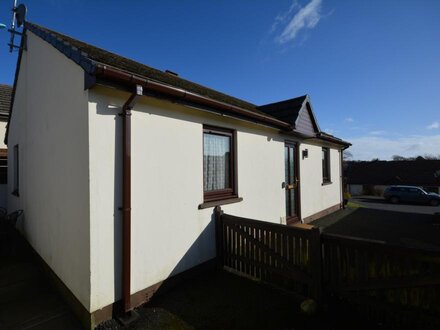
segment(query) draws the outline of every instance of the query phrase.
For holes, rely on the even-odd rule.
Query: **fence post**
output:
[[[216,263],[218,268],[221,269],[223,268],[223,223],[222,218],[223,212],[220,206],[216,206],[214,209],[215,232],[216,242]]]
[[[311,237],[310,241],[311,245],[311,270],[313,281],[313,287],[312,291],[313,293],[313,297],[319,304],[322,300],[322,288],[323,284],[322,263],[323,262],[322,257],[322,252],[321,235],[319,227],[313,227],[311,230]]]

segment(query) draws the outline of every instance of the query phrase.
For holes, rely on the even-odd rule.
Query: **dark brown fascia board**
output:
[[[322,133],[318,133],[316,137],[314,139],[328,142],[339,145],[343,146],[343,150],[344,150],[350,147],[352,144],[346,141],[340,139],[322,135]]]
[[[242,108],[219,101],[194,93],[153,80],[144,78],[107,65],[99,63],[95,63],[95,69],[92,75],[102,80],[108,80],[130,86],[139,85],[143,87],[145,93],[152,92],[171,98],[173,100],[182,100],[219,110],[219,111],[237,115],[241,117],[254,120],[257,122],[288,131],[292,129],[291,125],[281,120]],[[89,78],[85,78],[89,81],[93,83],[93,79]]]
[[[281,131],[278,133],[282,134],[299,138],[304,140],[308,140],[317,142],[322,143],[323,141],[327,142],[341,146],[343,146],[343,149],[346,149],[352,145],[351,143],[342,140],[337,138],[333,138],[321,135],[323,134],[321,133],[316,134],[318,135],[313,136],[304,134],[293,130],[289,132]]]
[[[303,133],[298,132],[298,131],[293,130],[288,132],[284,131],[281,131],[278,133],[283,134],[289,136],[296,137],[305,140],[317,138],[315,137],[317,136],[307,135]]]

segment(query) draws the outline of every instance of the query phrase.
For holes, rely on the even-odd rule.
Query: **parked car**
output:
[[[384,192],[384,198],[389,202],[396,204],[401,202],[427,204],[433,206],[438,206],[440,203],[440,195],[435,193],[429,193],[419,187],[409,186],[392,186],[387,188]]]

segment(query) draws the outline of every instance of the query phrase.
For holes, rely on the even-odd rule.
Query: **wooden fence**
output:
[[[283,286],[306,297],[311,297],[319,301],[336,298],[345,301],[351,305],[356,305],[373,317],[379,315],[380,319],[393,320],[394,324],[413,325],[422,328],[437,324],[440,330],[440,252],[394,246],[382,242],[325,233],[320,233],[318,228],[291,227],[283,225],[231,216],[222,212],[220,207],[216,207],[214,212],[216,220],[217,252],[219,266],[252,278]]]
[[[250,277],[289,288],[305,296],[309,296],[319,300],[321,296],[321,264],[320,233],[318,228],[311,229],[290,227],[283,225],[237,217],[225,214],[217,206],[215,213],[217,228],[217,254],[220,265]]]
[[[416,249],[390,245],[383,242],[325,233],[321,235],[323,268],[323,284],[327,294],[343,299],[350,303],[360,306],[366,313],[379,315],[388,319],[393,319],[393,323],[410,324],[417,324],[418,328],[431,327],[435,321],[440,329],[440,321],[438,317],[440,313],[440,252],[423,249]]]

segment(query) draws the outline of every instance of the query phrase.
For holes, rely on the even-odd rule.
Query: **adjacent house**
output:
[[[426,190],[432,192],[440,193],[440,160],[430,160],[420,158],[416,160],[382,161],[352,161],[346,162],[344,173],[348,187],[348,191],[353,195],[382,195],[384,190],[391,185],[409,185],[422,187]]]
[[[0,84],[0,136],[5,136],[6,129],[6,125],[8,121],[11,102],[12,86]],[[7,145],[0,141],[0,207],[7,208]]]
[[[163,281],[195,268],[209,265],[215,256],[213,208],[220,204],[226,213],[282,224],[307,222],[339,209],[342,204],[342,151],[350,144],[320,130],[309,96],[259,106],[189,81],[170,71],[161,71],[85,43],[38,25],[27,22],[24,29],[13,90],[13,104],[6,137],[12,167],[9,172],[9,209],[24,209],[22,232],[32,246],[63,284],[77,305],[76,310],[94,324],[111,317],[115,302],[122,299],[125,311],[147,300]]]

